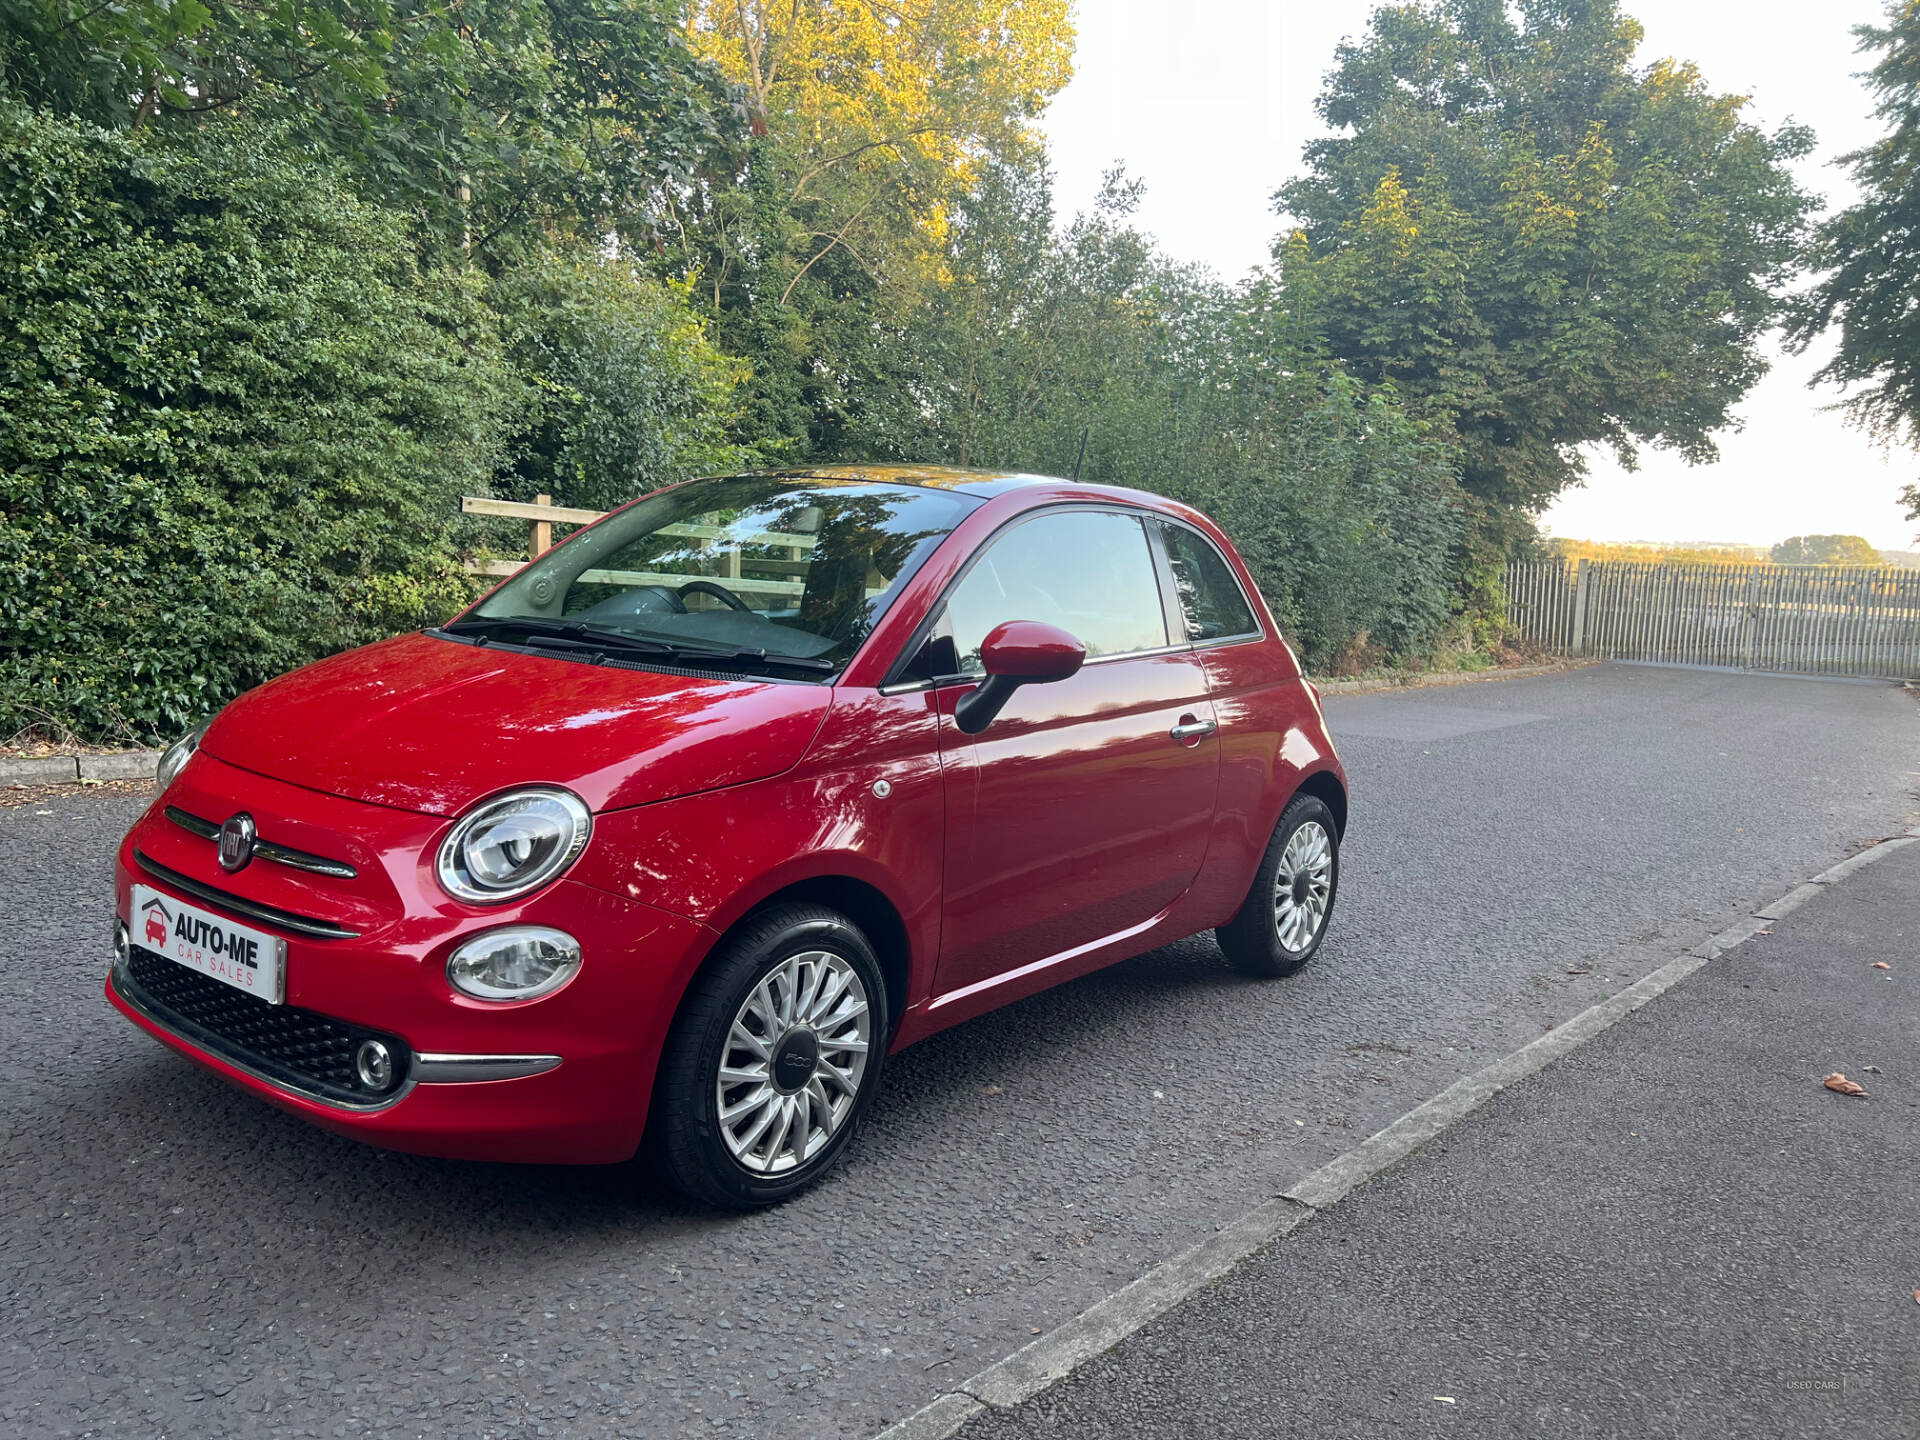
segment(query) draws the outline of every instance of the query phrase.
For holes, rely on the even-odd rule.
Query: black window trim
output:
[[[1199,650],[1252,642],[1269,638],[1261,617],[1261,607],[1254,603],[1232,562],[1212,539],[1197,527],[1177,518],[1156,513],[1153,518],[1163,527],[1176,526],[1196,537],[1214,553],[1232,580],[1254,624],[1253,630],[1188,642],[1188,648]],[[1171,572],[1170,557],[1166,556],[1164,536],[1155,534],[1155,550],[1166,562],[1168,567],[1163,579],[1171,609],[1170,622],[1177,618],[1181,633],[1185,633],[1186,619]]]
[[[978,683],[979,676],[964,674],[917,676],[909,673],[945,612],[947,599],[994,543],[1015,527],[1041,517],[1072,512],[1124,514],[1142,523],[1160,595],[1163,618],[1171,644],[1088,658],[1086,666],[1253,642],[1267,638],[1258,607],[1247,602],[1256,627],[1255,631],[1201,641],[1172,638],[1185,633],[1186,624],[1161,533],[1155,523],[1181,525],[1219,552],[1219,547],[1195,527],[1150,508],[1115,499],[1110,501],[1070,501],[1041,505],[1011,516],[981,540],[963,566],[947,581],[877,688],[880,693],[894,695],[964,683]],[[1221,558],[1246,602],[1245,589],[1231,563]]]

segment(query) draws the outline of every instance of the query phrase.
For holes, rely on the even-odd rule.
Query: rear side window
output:
[[[988,632],[1006,620],[1038,620],[1064,629],[1083,642],[1089,658],[1162,648],[1169,643],[1159,587],[1143,523],[1139,518],[1110,512],[1064,511],[1028,520],[994,539],[948,597],[947,614],[962,674],[981,674],[980,647]]]
[[[1229,564],[1211,542],[1196,532],[1177,524],[1165,524],[1161,527],[1189,641],[1200,642],[1259,633],[1259,628],[1243,591]]]

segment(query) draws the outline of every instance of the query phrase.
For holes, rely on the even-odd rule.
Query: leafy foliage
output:
[[[84,734],[166,738],[244,688],[328,651],[442,617],[470,592],[446,535],[462,491],[483,489],[497,464],[513,393],[474,285],[421,266],[400,219],[345,194],[328,169],[286,158],[269,133],[235,127],[203,158],[159,153],[88,128],[0,111],[0,531],[0,733],[50,715]]]
[[[91,734],[165,735],[254,681],[324,652],[440,616],[470,593],[460,547],[496,533],[457,517],[463,492],[608,506],[683,475],[783,461],[933,460],[1068,473],[1120,482],[1194,502],[1226,524],[1308,661],[1322,667],[1423,655],[1441,634],[1497,642],[1499,560],[1579,469],[1579,446],[1668,444],[1701,459],[1746,387],[1808,204],[1782,167],[1808,143],[1798,129],[1763,135],[1685,65],[1633,66],[1639,30],[1606,0],[1447,1],[1380,10],[1366,39],[1343,48],[1322,105],[1337,133],[1312,147],[1274,272],[1234,286],[1169,261],[1131,222],[1139,190],[1117,173],[1096,211],[1057,228],[1035,119],[1069,77],[1073,30],[1062,0],[291,0],[0,0],[0,733],[39,717]]]
[[[955,279],[892,331],[880,332],[848,370],[851,397],[842,443],[855,455],[1070,473],[1085,435],[1084,477],[1170,495],[1209,511],[1228,530],[1297,645],[1318,665],[1358,648],[1410,655],[1429,645],[1451,611],[1451,552],[1462,524],[1449,453],[1383,392],[1372,392],[1290,340],[1269,284],[1227,287],[1201,272],[1169,263],[1129,221],[1139,190],[1121,175],[1111,176],[1102,207],[1054,236],[1048,183],[1038,167],[1017,164],[990,170],[955,219],[944,263]]]
[[[1582,473],[1577,446],[1607,443],[1630,465],[1639,444],[1670,446],[1695,461],[1714,457],[1713,432],[1732,423],[1731,408],[1765,370],[1755,342],[1776,316],[1811,202],[1785,168],[1811,146],[1810,134],[1792,126],[1767,135],[1741,119],[1742,100],[1713,94],[1694,67],[1669,61],[1633,66],[1641,29],[1610,0],[1521,0],[1516,11],[1488,0],[1445,0],[1378,9],[1366,38],[1342,44],[1318,108],[1335,133],[1306,147],[1307,175],[1281,189],[1278,201],[1299,223],[1275,248],[1295,320],[1366,381],[1393,383],[1415,413],[1448,425],[1459,441],[1462,485],[1483,504],[1484,525],[1509,537]]]
[[[1770,557],[1774,563],[1784,565],[1857,565],[1878,566],[1883,563],[1881,556],[1863,537],[1852,535],[1808,535],[1791,537],[1771,547]]]
[[[1821,332],[1838,329],[1838,349],[1814,380],[1852,388],[1843,402],[1857,421],[1882,440],[1920,445],[1920,188],[1914,181],[1920,170],[1920,2],[1892,0],[1885,25],[1858,27],[1861,48],[1878,56],[1865,78],[1877,98],[1876,113],[1890,128],[1875,144],[1844,157],[1861,194],[1858,202],[1828,218],[1820,225],[1811,258],[1822,278],[1798,301],[1791,336],[1803,350]],[[1920,486],[1909,485],[1900,492],[1910,520],[1920,520]]]
[[[1547,546],[1549,553],[1562,559],[1624,562],[1628,563],[1711,564],[1715,565],[1765,563],[1769,552],[1759,547],[1737,545],[1635,544],[1554,538]]]
[[[727,84],[687,48],[676,5],[610,0],[298,0],[286,6],[155,0],[105,7],[65,0],[0,0],[0,115],[8,196],[0,311],[0,562],[18,582],[0,602],[0,672],[14,682],[0,711],[0,734],[36,716],[86,734],[166,735],[256,681],[326,652],[444,616],[472,595],[457,547],[491,532],[459,517],[459,496],[493,488],[607,506],[693,470],[734,468],[753,454],[732,442],[741,367],[714,348],[681,292],[640,271],[609,232],[644,238],[664,199],[725,131]]]
[[[685,44],[678,5],[652,0],[283,0],[265,6],[247,0],[0,0],[0,86],[34,105],[115,129],[153,127],[186,140],[231,111],[280,119],[298,146],[343,162],[356,193],[410,209],[446,241],[484,244],[535,222],[644,229],[664,185],[690,174],[729,123],[729,93],[715,70],[698,62]]]
[[[966,203],[982,167],[1036,148],[1030,124],[1069,77],[1072,33],[1067,0],[936,0],[906,9],[877,0],[699,0],[689,17],[691,45],[737,86],[747,108],[749,138],[717,164],[705,183],[679,193],[661,263],[696,281],[725,347],[750,361],[754,377],[744,433],[753,442],[786,446],[795,459],[840,450],[848,405],[860,402],[845,368],[852,354],[952,281],[941,265],[954,212]]]
[[[714,347],[680,289],[657,281],[628,261],[573,250],[542,255],[508,272],[489,296],[501,319],[508,360],[533,390],[510,473],[497,488],[523,501],[545,492],[559,504],[607,510],[678,478],[739,470],[760,461],[759,453],[730,441],[744,367]]]

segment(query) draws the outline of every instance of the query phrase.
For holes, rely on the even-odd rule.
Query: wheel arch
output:
[[[911,946],[905,921],[892,900],[873,883],[844,874],[824,873],[793,880],[754,901],[727,920],[709,954],[716,953],[739,926],[785,903],[813,903],[844,913],[866,937],[879,958],[886,991],[890,1035],[898,1026],[908,1003],[911,969]]]
[[[1313,795],[1327,805],[1333,816],[1338,834],[1336,838],[1343,838],[1348,819],[1348,799],[1346,789],[1339,776],[1329,769],[1322,769],[1310,773],[1303,777],[1295,788],[1293,795],[1306,794]]]

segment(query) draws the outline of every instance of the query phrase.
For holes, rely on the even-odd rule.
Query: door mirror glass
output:
[[[1016,620],[1000,623],[985,636],[979,651],[987,679],[957,703],[954,714],[956,726],[964,733],[975,734],[986,728],[1020,685],[1061,681],[1077,673],[1086,659],[1086,647],[1070,633],[1041,622]]]

